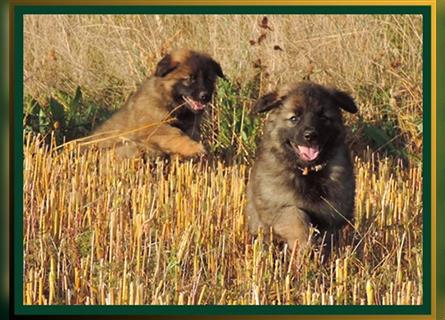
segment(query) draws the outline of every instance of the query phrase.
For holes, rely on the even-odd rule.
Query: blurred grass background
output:
[[[246,113],[257,97],[282,84],[307,79],[329,85],[334,85],[353,94],[360,107],[359,117],[350,122],[353,132],[351,144],[357,152],[369,145],[376,150],[411,161],[419,161],[422,146],[422,16],[408,15],[328,15],[270,16],[263,22],[263,16],[245,15],[77,15],[49,16],[29,15],[24,18],[25,38],[24,56],[25,110],[25,129],[47,135],[54,129],[58,143],[85,135],[122,105],[127,98],[144,78],[151,75],[159,59],[172,49],[184,47],[208,52],[221,64],[230,81],[220,81],[214,107],[209,113],[205,137],[212,152],[247,159],[251,157],[254,146],[252,139],[259,133],[256,120],[250,120]]]

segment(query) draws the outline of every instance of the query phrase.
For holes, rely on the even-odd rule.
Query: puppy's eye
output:
[[[295,115],[291,117],[290,116],[289,121],[291,121],[293,123],[297,123],[299,121],[300,117],[297,115]]]
[[[192,83],[196,81],[196,77],[194,75],[190,75],[185,78],[185,79],[187,82],[191,82]]]

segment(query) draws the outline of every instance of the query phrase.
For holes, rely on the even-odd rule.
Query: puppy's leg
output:
[[[156,146],[162,151],[169,154],[175,154],[184,157],[191,157],[200,155],[205,154],[205,150],[204,146],[200,143],[195,141],[188,136],[181,130],[175,127],[165,125],[155,130],[155,131],[149,138],[149,143]]]
[[[321,252],[324,257],[325,261],[330,257],[332,253],[336,251],[339,247],[339,243],[341,236],[340,234],[341,230],[335,229],[331,229],[329,230],[324,231],[317,237],[315,237],[315,241],[320,248],[321,248]]]
[[[139,154],[141,152],[140,151],[137,146],[134,142],[129,141],[116,146],[115,149],[116,155],[121,159],[132,158]]]
[[[278,217],[274,221],[273,226],[273,230],[277,235],[286,240],[288,244],[290,249],[293,250],[295,245],[297,245],[300,251],[307,246],[309,238],[309,234],[310,228],[309,220],[305,212],[295,207],[289,207],[284,209],[280,212]]]
[[[202,115],[198,114],[200,115],[194,115],[192,122],[192,123],[185,132],[186,134],[194,140],[196,141],[200,141],[201,139],[201,135],[200,126]]]
[[[252,203],[248,202],[246,210],[247,210],[247,220],[249,232],[253,235],[257,235],[258,233],[258,229],[260,228],[265,229],[264,225],[261,221],[259,217],[257,212]]]

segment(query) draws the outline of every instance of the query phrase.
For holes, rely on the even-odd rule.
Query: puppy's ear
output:
[[[331,89],[330,92],[337,105],[346,111],[350,112],[351,113],[355,113],[359,110],[358,109],[353,98],[347,93],[346,92],[335,89]]]
[[[217,76],[222,77],[220,78],[226,79],[226,78],[219,63],[212,59],[211,62],[213,68]]]
[[[279,95],[277,91],[273,91],[263,96],[256,102],[251,110],[253,114],[266,112],[277,107],[281,105],[285,97]]]
[[[157,65],[155,72],[155,76],[160,77],[164,77],[168,74],[172,72],[174,70],[179,66],[179,62],[173,60],[170,54],[167,54],[161,59]]]

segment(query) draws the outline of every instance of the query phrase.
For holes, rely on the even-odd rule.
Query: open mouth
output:
[[[308,162],[313,161],[317,159],[320,153],[320,147],[316,145],[310,146],[297,145],[289,141],[290,144],[294,151],[301,160]]]
[[[184,101],[194,110],[199,111],[203,110],[206,106],[206,104],[195,100],[190,97],[183,96]]]

